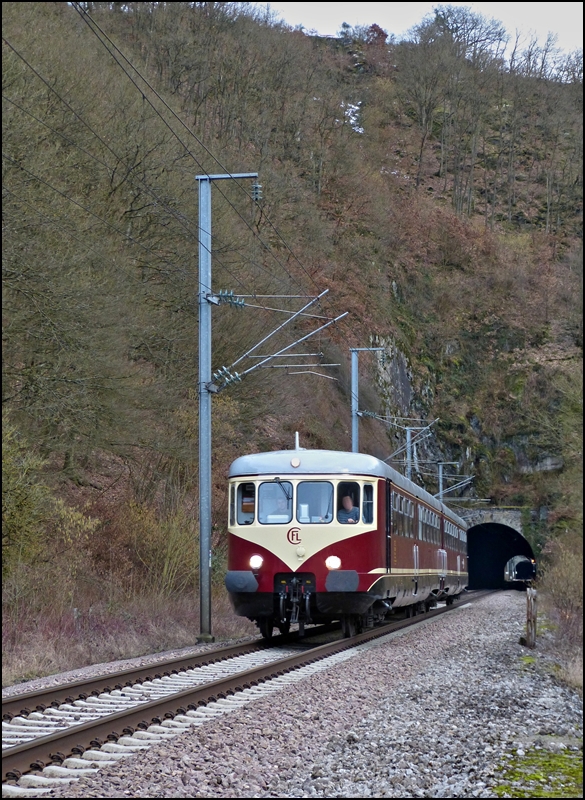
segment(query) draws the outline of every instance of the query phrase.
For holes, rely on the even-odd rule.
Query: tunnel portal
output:
[[[510,588],[510,583],[505,582],[505,571],[507,562],[515,556],[526,556],[529,560],[534,558],[532,547],[526,539],[512,527],[498,523],[486,522],[470,527],[467,534],[468,540],[468,565],[469,579],[468,588],[473,589],[489,589]]]

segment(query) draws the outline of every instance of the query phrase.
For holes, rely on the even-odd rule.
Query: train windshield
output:
[[[293,491],[292,484],[287,481],[271,481],[260,484],[258,495],[258,500],[259,512],[258,516],[260,524],[285,524],[291,522],[292,518],[292,505]]]
[[[303,481],[298,484],[297,491],[297,520],[301,523],[329,523],[333,518],[333,486],[330,482],[324,481]]]

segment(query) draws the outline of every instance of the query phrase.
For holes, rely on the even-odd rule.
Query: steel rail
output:
[[[115,741],[122,735],[130,735],[137,729],[146,729],[152,724],[160,724],[163,719],[171,719],[176,715],[228,696],[291,671],[338,653],[456,609],[458,605],[451,605],[358,634],[351,638],[322,645],[259,667],[253,668],[231,676],[181,691],[169,696],[66,729],[4,750],[2,757],[3,780],[17,780],[24,772],[42,769],[50,763],[59,763],[66,759],[68,753],[83,753],[88,746],[99,747],[107,740]],[[468,600],[478,600],[489,592],[468,597]]]
[[[159,661],[137,668],[130,668],[68,683],[58,686],[35,690],[7,697],[2,699],[2,720],[9,721],[16,715],[27,715],[36,710],[43,711],[49,706],[57,706],[64,703],[71,703],[78,699],[83,699],[116,689],[122,689],[149,680],[183,672],[194,667],[200,667],[282,644],[289,644],[300,638],[295,631],[284,636],[277,636],[271,640],[258,639],[248,643],[242,643]],[[337,626],[325,625],[305,630],[304,639],[330,631]]]
[[[71,703],[78,699],[85,699],[89,696],[124,688],[148,680],[182,672],[193,667],[199,667],[262,649],[266,645],[260,640],[253,642],[240,644],[179,657],[165,661],[155,662],[137,669],[132,668],[77,681],[59,686],[31,691],[2,699],[2,719],[8,721],[18,715],[26,715],[35,710],[43,711],[50,705],[57,706],[64,703]]]

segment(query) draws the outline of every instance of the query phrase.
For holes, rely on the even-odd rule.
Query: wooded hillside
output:
[[[582,217],[582,53],[560,54],[551,42],[512,42],[501,24],[460,7],[440,6],[398,43],[378,27],[344,29],[332,40],[292,30],[247,3],[3,3],[3,547],[8,609],[38,606],[51,581],[39,578],[45,569],[63,576],[59,609],[97,607],[107,585],[112,609],[144,592],[180,597],[197,586],[197,373],[198,207],[197,174],[258,172],[262,195],[253,200],[250,181],[217,181],[213,188],[213,290],[245,298],[246,308],[225,304],[213,308],[213,368],[229,367],[289,317],[316,294],[330,290],[309,312],[319,317],[299,317],[254,353],[273,353],[345,311],[349,315],[292,352],[320,353],[328,368],[257,369],[213,397],[213,520],[217,575],[222,571],[226,468],[244,452],[293,446],[296,430],[304,446],[351,450],[349,347],[383,346],[385,353],[360,355],[360,409],[373,413],[360,421],[360,448],[385,459],[404,442],[404,431],[374,418],[393,416],[437,422],[418,450],[418,480],[436,493],[437,471],[423,461],[458,461],[460,473],[476,476],[466,495],[524,508],[534,544],[581,529]],[[242,372],[258,362],[250,357],[234,368]]]

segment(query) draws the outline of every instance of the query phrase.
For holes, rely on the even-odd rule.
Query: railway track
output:
[[[270,642],[260,640],[95,678],[41,691],[12,696],[3,701],[3,798],[42,794],[60,784],[69,782],[149,747],[155,742],[174,737],[190,727],[203,724],[212,717],[231,711],[281,687],[354,655],[355,648],[462,606],[458,605],[436,608],[425,614],[366,631],[350,639],[340,639],[311,647],[306,638],[277,637]],[[465,595],[468,601],[478,600],[490,592],[476,592]],[[311,630],[314,636],[324,631],[316,628]]]

